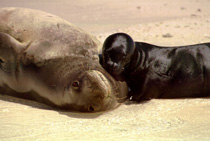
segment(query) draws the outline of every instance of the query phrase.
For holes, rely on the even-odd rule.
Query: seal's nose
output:
[[[113,63],[110,59],[106,64],[105,62],[105,66],[108,68],[110,68],[113,64]]]
[[[112,66],[114,72],[115,71],[118,69],[118,65],[115,63],[113,63],[113,68]]]
[[[112,86],[111,86],[109,81],[108,80],[101,72],[94,70],[89,70],[91,71],[87,71],[86,76],[87,80],[85,86],[86,91],[88,91],[88,93],[86,93],[89,100],[89,104],[88,108],[87,108],[89,112],[94,112],[98,111],[103,110],[104,106],[105,105],[107,100],[109,99],[112,94]]]
[[[110,61],[108,61],[105,69],[109,72],[109,73],[114,74],[117,72],[118,72],[119,68],[118,64],[114,62]]]
[[[107,79],[101,72],[93,70],[94,71],[91,71],[87,72],[87,76],[90,82],[91,86],[88,87],[91,89],[91,96],[94,98],[103,99],[107,96],[111,94],[111,87]]]

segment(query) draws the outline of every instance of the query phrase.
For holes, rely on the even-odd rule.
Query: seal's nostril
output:
[[[114,63],[112,61],[108,61],[107,64],[109,66],[110,66]]]
[[[113,65],[113,70],[117,70],[118,68],[118,66],[115,62]]]
[[[94,112],[95,108],[94,110],[93,106],[89,105],[88,108],[89,113],[90,112]]]

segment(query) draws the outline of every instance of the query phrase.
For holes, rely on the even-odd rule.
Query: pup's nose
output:
[[[115,63],[113,63],[113,67],[112,67],[114,71],[118,69],[118,65]]]
[[[117,63],[115,63],[111,61],[107,62],[106,70],[108,70],[108,72],[112,73],[116,71],[116,69],[117,71],[119,67],[118,67]]]
[[[113,62],[112,61],[108,61],[107,64],[108,68],[109,67],[113,65]]]

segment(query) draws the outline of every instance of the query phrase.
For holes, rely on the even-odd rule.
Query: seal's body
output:
[[[141,42],[133,42],[132,38],[128,35],[123,33],[117,33],[108,37],[105,41],[103,46],[102,61],[101,61],[104,68],[117,79],[126,81],[131,90],[130,95],[131,100],[137,101],[154,98],[173,98],[196,97],[204,97],[210,95],[210,43],[206,43],[186,46],[176,47],[163,47]]]
[[[77,111],[92,112],[108,110],[117,106],[120,99],[127,95],[127,89],[126,84],[115,81],[100,65],[98,62],[98,52],[97,50],[99,43],[96,39],[63,19],[47,13],[34,10],[15,8],[4,8],[0,10],[0,88],[0,92],[20,97],[25,97],[60,107]]]

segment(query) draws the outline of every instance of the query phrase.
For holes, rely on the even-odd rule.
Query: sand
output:
[[[74,113],[66,111],[59,111],[45,105],[31,101],[24,100],[3,95],[0,95],[0,140],[129,140],[210,140],[210,98],[184,99],[155,99],[144,103],[128,105],[124,104],[114,110],[103,113],[90,114],[78,113]],[[180,0],[176,1],[172,0],[117,0],[86,0],[64,0],[60,1],[56,0],[32,0],[29,2],[26,0],[21,0],[17,1],[13,0],[0,0],[0,7],[6,7],[10,6],[31,8],[43,10],[57,15],[73,23],[94,35],[102,42],[109,35],[116,32],[125,32],[131,35],[137,41],[147,42],[159,45],[169,46],[175,46],[193,44],[206,42],[210,42],[210,0]]]

